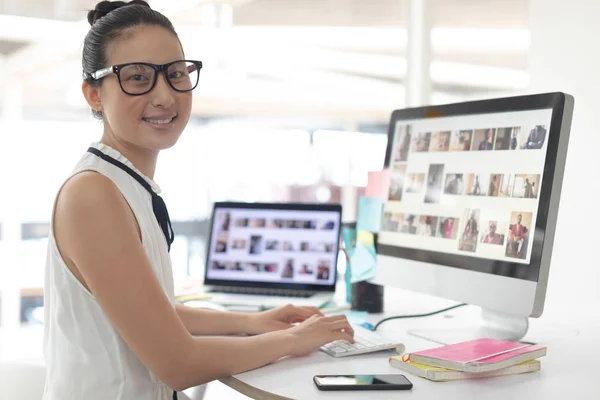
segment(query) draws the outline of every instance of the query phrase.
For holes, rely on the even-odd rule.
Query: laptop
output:
[[[342,205],[318,204],[216,202],[213,209],[204,280],[205,284],[204,291],[211,295],[211,301],[228,306],[256,307],[266,309],[289,304],[320,307],[333,299],[335,288],[340,238]]]

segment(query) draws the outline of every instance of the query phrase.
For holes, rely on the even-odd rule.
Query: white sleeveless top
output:
[[[44,349],[47,371],[43,400],[124,400],[135,399],[172,400],[173,391],[157,378],[149,369],[145,367],[116,331],[94,297],[71,272],[59,253],[51,224],[49,236],[45,276],[44,301],[45,322]],[[86,152],[74,169],[71,175],[88,170],[96,171],[112,180],[119,189],[133,211],[140,228],[143,246],[163,290],[175,306],[172,268],[165,237],[154,215],[150,194],[129,174],[92,153]],[[112,148],[99,143],[91,143],[95,148],[127,165],[145,179],[157,194],[161,189],[150,179],[141,174],[128,159]]]

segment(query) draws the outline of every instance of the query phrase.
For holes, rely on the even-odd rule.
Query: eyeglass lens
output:
[[[127,93],[132,94],[139,94],[147,92],[152,88],[155,80],[156,70],[149,65],[141,64],[131,64],[121,68],[120,73],[120,79],[123,90]],[[180,91],[187,91],[191,90],[197,85],[199,76],[199,71],[197,67],[193,62],[182,61],[169,65],[166,75],[167,79],[174,89]]]

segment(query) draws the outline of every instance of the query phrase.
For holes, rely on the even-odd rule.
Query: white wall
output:
[[[592,303],[595,308],[600,308],[600,245],[598,227],[600,219],[600,48],[597,43],[600,32],[598,17],[600,13],[600,2],[592,0],[530,0],[530,18],[531,42],[529,66],[532,92],[561,91],[572,94],[575,99],[575,110],[570,140],[549,284],[547,303],[547,312],[567,306]]]

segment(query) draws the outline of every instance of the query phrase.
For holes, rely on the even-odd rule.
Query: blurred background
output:
[[[150,5],[173,20],[188,58],[202,60],[204,64],[194,98],[192,118],[178,145],[160,155],[155,181],[161,186],[177,236],[171,252],[177,288],[182,289],[202,280],[209,213],[213,202],[221,200],[255,201],[342,202],[346,222],[355,219],[356,200],[366,185],[367,172],[383,167],[389,117],[393,109],[557,90],[574,94],[576,104],[556,242],[560,244],[577,236],[577,250],[555,250],[553,275],[567,274],[574,252],[584,260],[593,246],[589,218],[594,215],[597,184],[578,185],[577,180],[598,170],[597,151],[600,143],[594,118],[599,60],[593,39],[600,30],[592,16],[600,13],[599,3],[581,0],[451,0],[149,0]],[[42,326],[44,264],[51,208],[57,191],[90,142],[100,139],[103,124],[93,119],[81,93],[81,54],[83,39],[89,28],[85,16],[96,0],[0,0],[0,288],[1,294],[0,326]],[[598,300],[598,290],[580,291],[583,300]],[[600,278],[589,257],[582,272]]]
[[[155,179],[163,191],[177,235],[172,252],[176,282],[180,285],[203,277],[205,244],[212,202],[222,200],[259,201],[344,202],[346,221],[354,218],[357,196],[366,184],[367,171],[383,167],[390,111],[410,105],[441,103],[515,94],[528,88],[527,59],[530,41],[526,0],[464,0],[417,2],[398,0],[262,0],[209,1],[195,0],[151,0],[150,5],[173,20],[188,58],[202,60],[204,64],[194,98],[192,118],[179,144],[161,155]],[[4,191],[0,199],[0,220],[4,240],[20,241],[11,274],[21,296],[20,322],[27,323],[40,319],[41,292],[49,220],[56,192],[88,145],[101,136],[102,123],[93,119],[81,92],[81,54],[83,38],[90,27],[84,17],[96,0],[4,0],[0,18],[1,87],[0,100],[2,146],[0,174]],[[417,76],[409,76],[408,52],[413,53]],[[414,51],[409,42],[409,25],[412,30]]]

